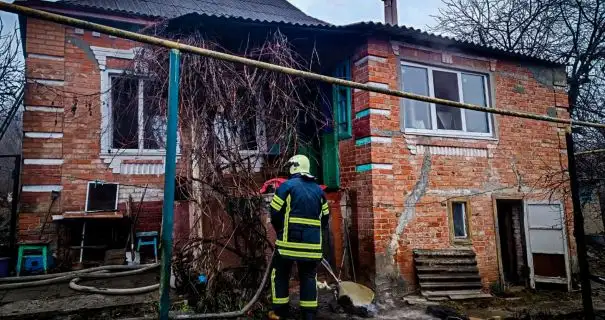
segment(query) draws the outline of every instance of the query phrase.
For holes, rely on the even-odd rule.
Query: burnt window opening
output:
[[[176,201],[185,201],[190,200],[191,181],[184,177],[178,176],[180,177],[176,177],[175,200]]]
[[[143,150],[155,150],[163,148],[166,131],[166,117],[159,103],[162,97],[156,97],[152,83],[133,76],[117,75],[110,76],[111,86],[111,94],[112,143],[111,148],[116,149]]]
[[[257,118],[253,116],[241,121],[230,120],[225,118],[224,116],[217,116],[214,121],[214,132],[221,149],[227,150],[248,151],[254,151],[258,150]]]
[[[85,211],[88,212],[113,211],[117,211],[118,195],[119,185],[114,183],[88,182],[86,206]]]
[[[119,149],[138,149],[139,145],[138,130],[138,107],[139,85],[139,80],[135,78],[123,77],[111,77],[111,83],[112,87],[111,91],[112,107],[113,133],[112,131],[113,140],[112,147]]]

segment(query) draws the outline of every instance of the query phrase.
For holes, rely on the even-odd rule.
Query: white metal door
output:
[[[526,202],[525,219],[525,228],[527,247],[527,259],[530,271],[531,288],[535,288],[535,282],[559,283],[567,285],[569,290],[571,285],[570,278],[570,272],[564,216],[561,203]]]

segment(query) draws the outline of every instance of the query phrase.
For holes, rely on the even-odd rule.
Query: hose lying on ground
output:
[[[47,285],[57,283],[72,281],[70,288],[80,291],[108,294],[136,294],[151,291],[158,288],[156,283],[156,287],[150,286],[140,288],[126,289],[102,289],[77,285],[76,282],[82,279],[91,279],[110,278],[137,274],[145,272],[159,266],[159,264],[131,266],[125,265],[111,265],[98,267],[76,271],[53,274],[19,277],[1,278],[0,283],[5,283],[0,285],[0,290],[6,290]],[[115,270],[128,270],[121,272],[109,272]]]
[[[84,279],[101,279],[133,275],[143,273],[159,266],[157,262],[156,264],[135,266],[119,265],[111,265],[70,272],[44,275],[4,278],[0,279],[0,285],[0,290],[39,286],[62,282],[70,281],[70,288],[78,291],[92,293],[97,293],[109,295],[124,295],[139,294],[159,289],[159,284],[136,288],[123,289],[113,288],[100,288],[89,286],[78,285],[77,282]],[[274,250],[268,261],[269,261],[261,282],[255,294],[252,298],[241,310],[237,311],[219,313],[197,314],[170,314],[170,319],[202,319],[235,318],[245,316],[258,300],[263,290],[267,283],[271,268],[271,262],[275,252]],[[158,317],[142,317],[129,320],[138,320],[155,319]],[[110,273],[114,270],[126,270],[128,271]]]
[[[78,277],[72,279],[68,286],[72,289],[78,291],[90,293],[96,293],[108,295],[129,295],[145,293],[159,289],[159,284],[155,284],[143,287],[122,289],[123,288],[101,288],[90,286],[85,286],[79,285],[76,283],[83,279],[103,279],[124,276],[128,276],[143,273],[159,266],[157,263],[152,265],[142,266],[142,268],[128,271],[113,273],[108,273],[105,269],[97,272],[80,274]]]
[[[275,248],[268,261],[267,267],[263,276],[263,278],[255,294],[252,298],[241,310],[237,311],[218,313],[196,314],[179,314],[171,312],[169,316],[170,319],[207,319],[230,318],[236,318],[245,316],[258,300],[263,291],[268,279],[271,269],[271,264],[273,257],[275,253]],[[146,320],[157,319],[157,316],[145,316],[147,317],[142,317],[123,319],[121,320]]]

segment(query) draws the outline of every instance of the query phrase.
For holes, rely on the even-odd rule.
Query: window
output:
[[[333,96],[335,112],[335,118],[336,130],[339,139],[346,139],[352,137],[351,102],[351,87],[333,86]],[[350,68],[350,63],[347,61],[338,66],[334,76],[338,78],[349,80],[351,79]]]
[[[468,216],[469,218],[469,207],[467,201],[453,201],[449,203],[449,210],[450,230],[451,236],[454,242],[467,242],[470,238]]]
[[[154,92],[152,86],[145,81],[137,77],[118,75],[110,75],[111,123],[111,149],[144,150],[154,150],[163,149],[166,130],[166,120],[160,107],[156,102],[161,100],[154,97]]]
[[[421,95],[484,106],[488,106],[488,84],[486,75],[466,72],[443,69],[407,63],[402,63],[402,69],[403,91]],[[403,113],[405,130],[410,132],[429,133],[438,133],[458,135],[491,136],[492,126],[490,116],[483,112],[461,109],[443,105],[405,99],[403,104],[405,111]]]
[[[87,188],[86,202],[86,206],[85,211],[88,212],[113,211],[117,211],[117,204],[119,185],[114,183],[89,182]]]
[[[257,130],[257,121],[256,117],[250,117],[240,123],[233,120],[229,120],[222,116],[217,116],[214,121],[214,131],[221,150],[229,151],[238,150],[236,151],[259,150],[259,144],[257,139],[258,135]]]

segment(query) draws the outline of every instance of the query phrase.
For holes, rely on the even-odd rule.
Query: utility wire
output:
[[[578,121],[516,111],[486,107],[420,95],[356,82],[332,77],[312,72],[300,70],[220,52],[181,43],[174,41],[137,33],[61,15],[4,2],[0,2],[0,10],[70,26],[91,30],[114,36],[139,42],[178,50],[189,53],[263,69],[336,85],[420,101],[450,106],[470,110],[547,122],[564,124],[572,126],[579,126],[599,128],[605,128],[605,124],[582,121]]]

